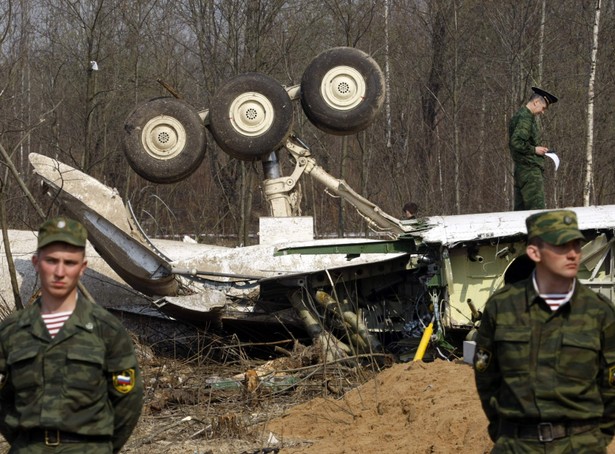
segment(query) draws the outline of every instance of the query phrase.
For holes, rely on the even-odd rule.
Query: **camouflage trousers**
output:
[[[96,454],[113,454],[113,447],[111,441],[107,442],[87,443],[62,443],[57,446],[48,446],[41,442],[35,442],[18,437],[12,445],[7,454]]]
[[[529,210],[544,209],[545,205],[544,184],[543,171],[540,167],[532,166],[520,166],[516,165],[514,171],[514,211]]]
[[[588,431],[548,442],[541,442],[538,440],[530,440],[504,436],[500,436],[497,440],[491,452],[493,454],[607,454],[607,446],[610,440],[597,428]]]

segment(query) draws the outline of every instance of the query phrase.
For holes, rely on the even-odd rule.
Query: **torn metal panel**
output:
[[[405,253],[400,252],[389,254],[385,253],[354,255],[350,256],[344,251],[322,255],[276,255],[276,250],[291,247],[297,247],[302,248],[334,246],[342,248],[346,245],[361,244],[365,243],[365,239],[339,239],[335,240],[317,240],[273,245],[273,244],[256,245],[233,248],[223,248],[204,245],[182,244],[178,242],[171,243],[167,242],[161,243],[154,241],[164,253],[173,258],[184,255],[183,257],[172,262],[173,268],[194,269],[199,271],[206,276],[208,271],[265,278],[300,273],[352,265],[371,263],[390,259]],[[232,280],[232,278],[219,278],[224,281]],[[184,249],[191,249],[190,254],[185,253]]]
[[[418,238],[423,242],[432,244],[453,245],[461,242],[478,241],[493,239],[505,240],[511,238],[520,237],[525,238],[527,232],[525,223],[525,219],[532,214],[542,210],[516,211],[444,216],[432,216],[423,219],[424,224],[430,227],[419,231],[409,231],[405,234]],[[580,230],[601,229],[611,230],[615,229],[615,205],[605,205],[601,206],[567,208],[576,211]]]

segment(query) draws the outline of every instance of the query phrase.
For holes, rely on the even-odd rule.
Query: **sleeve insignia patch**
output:
[[[615,366],[613,366],[609,368],[608,373],[608,380],[609,386],[614,387],[615,387]]]
[[[119,392],[123,394],[127,394],[134,388],[135,384],[135,369],[132,368],[113,374],[113,380],[112,378],[114,388]]]
[[[475,353],[474,360],[474,367],[477,372],[485,372],[489,366],[491,361],[492,355],[490,351],[482,347],[478,347]]]

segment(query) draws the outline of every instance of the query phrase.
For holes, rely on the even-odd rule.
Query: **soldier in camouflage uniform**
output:
[[[73,453],[106,454],[119,452],[136,425],[142,408],[143,386],[131,338],[118,320],[109,312],[78,294],[77,285],[86,268],[85,249],[87,232],[79,222],[63,217],[56,217],[42,224],[39,230],[37,251],[32,260],[41,282],[41,295],[34,303],[4,319],[0,327],[0,432],[11,445],[10,453]]]
[[[544,156],[548,148],[540,145],[541,139],[540,129],[536,117],[545,112],[550,104],[557,102],[557,97],[537,87],[531,87],[534,92],[528,103],[516,112],[509,124],[509,148],[514,164],[514,210],[545,209],[544,182],[543,178],[544,164]]]
[[[493,294],[486,303],[477,336],[474,363],[476,384],[482,405],[489,422],[488,433],[495,443],[492,453],[605,453],[615,431],[615,308],[609,300],[581,284],[576,278],[580,261],[583,235],[578,229],[576,215],[572,210],[538,212],[527,218],[528,239],[527,254],[536,266],[529,278],[507,286]]]

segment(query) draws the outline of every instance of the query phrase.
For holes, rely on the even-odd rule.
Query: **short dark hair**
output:
[[[537,93],[533,93],[530,98],[529,100],[530,102],[535,100],[538,99],[542,101],[546,106],[549,106],[549,102],[545,99],[545,97]]]
[[[529,245],[533,245],[539,248],[542,248],[545,242],[541,237],[535,236],[536,237],[532,237],[528,242]]]
[[[416,203],[412,202],[408,202],[403,206],[402,211],[407,211],[413,214],[416,214],[418,211],[418,206]]]

